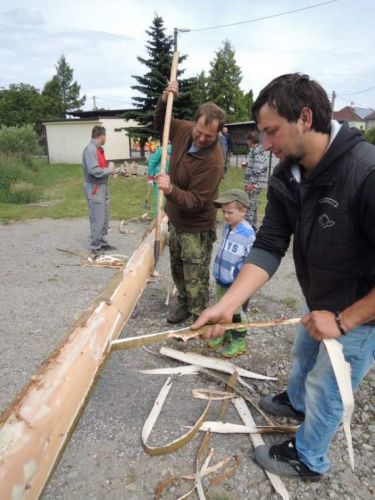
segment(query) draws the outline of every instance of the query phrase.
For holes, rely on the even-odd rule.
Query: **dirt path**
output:
[[[4,409],[59,342],[80,313],[101,290],[113,274],[113,270],[84,267],[80,258],[55,250],[61,248],[82,252],[86,244],[88,225],[86,220],[41,220],[0,226],[1,268],[1,296],[0,329],[1,366],[0,409]],[[191,474],[199,441],[196,437],[189,445],[173,455],[150,457],[143,450],[140,437],[143,424],[166,377],[141,375],[139,369],[175,365],[174,361],[164,360],[139,349],[112,354],[58,466],[43,495],[45,499],[105,498],[110,499],[151,499],[157,483],[171,471],[176,475]],[[371,499],[375,492],[374,476],[375,424],[374,404],[375,374],[373,370],[366,378],[356,396],[356,408],[352,425],[357,472],[352,473],[349,466],[344,435],[340,429],[331,447],[332,470],[320,484],[305,484],[292,480],[284,480],[292,498],[324,498]],[[248,355],[237,359],[236,364],[254,371],[279,377],[277,382],[251,382],[256,396],[284,389],[290,365],[289,355],[294,335],[294,327],[281,327],[274,329],[253,331],[248,340]],[[207,497],[213,500],[258,498],[269,499],[277,498],[263,472],[253,462],[250,442],[245,436],[212,436],[211,446],[215,448],[214,463],[233,453],[240,455],[240,467],[235,476],[219,486],[209,488]],[[192,399],[190,389],[213,384],[207,378],[194,375],[177,378],[153,435],[154,444],[165,443],[184,432],[183,426],[192,424],[200,414],[206,402]],[[295,280],[291,255],[287,254],[275,278],[250,302],[249,313],[251,320],[295,316],[299,314],[301,296]],[[123,332],[123,336],[167,330],[165,298],[170,279],[167,252],[158,263],[159,276],[151,280]],[[118,246],[120,252],[131,256],[145,228],[145,224],[129,224],[130,234],[125,235],[118,233],[118,223],[113,223],[111,242]],[[212,355],[201,341],[192,341],[188,346],[176,344],[177,348]],[[166,498],[177,498],[188,485],[169,488]],[[240,423],[234,411],[230,409],[226,421]],[[215,403],[209,419],[216,419],[219,405]],[[268,442],[279,438],[265,437]]]

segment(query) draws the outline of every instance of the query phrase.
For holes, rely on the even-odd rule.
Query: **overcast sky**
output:
[[[135,95],[131,87],[135,82],[131,75],[143,75],[146,67],[137,62],[137,56],[145,57],[146,30],[150,25],[155,13],[163,17],[167,33],[172,35],[174,27],[192,29],[189,33],[181,33],[178,40],[180,53],[189,55],[184,64],[185,76],[194,76],[202,70],[208,71],[212,60],[225,39],[229,39],[236,53],[236,59],[243,72],[242,88],[245,92],[252,88],[255,96],[273,78],[283,73],[296,72],[307,73],[322,84],[330,96],[334,89],[338,95],[335,104],[336,111],[353,102],[358,106],[375,108],[375,2],[371,0],[339,0],[307,10],[260,21],[217,29],[198,31],[194,30],[274,15],[324,2],[324,0],[192,0],[161,0],[157,2],[146,0],[15,0],[0,3],[0,88],[13,83],[28,83],[40,89],[54,75],[57,60],[63,53],[74,72],[74,78],[81,86],[81,93],[87,96],[86,109],[92,109],[94,95],[97,106],[110,109],[131,107],[131,97]]]

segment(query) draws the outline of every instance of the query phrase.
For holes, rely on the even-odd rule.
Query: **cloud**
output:
[[[163,18],[166,33],[173,35],[173,27],[190,28],[191,32],[181,33],[178,38],[178,46],[181,54],[187,54],[188,58],[182,66],[186,69],[184,77],[193,76],[203,70],[209,71],[211,62],[226,37],[230,40],[236,52],[236,58],[243,75],[242,88],[246,91],[253,89],[255,95],[273,78],[283,73],[299,71],[309,74],[321,83],[329,93],[333,90],[344,95],[374,86],[375,64],[369,56],[373,51],[375,39],[372,26],[375,9],[373,0],[364,0],[360,9],[352,2],[344,1],[288,16],[278,17],[260,22],[207,31],[195,31],[196,29],[264,16],[295,8],[293,0],[284,0],[282,8],[276,0],[252,2],[236,0],[236,10],[228,1],[217,8],[217,1],[207,0],[197,9],[190,9],[175,0],[161,0],[157,5],[149,0],[134,3],[134,0],[107,0],[105,7],[102,0],[91,0],[89,10],[86,3],[73,0],[56,0],[49,2],[42,0],[14,0],[0,8],[0,87],[22,82],[41,88],[53,76],[58,58],[63,54],[74,71],[74,78],[81,86],[82,93],[87,95],[126,101],[136,93],[129,86],[136,84],[131,75],[143,75],[147,69],[137,61],[137,56],[147,57],[144,44],[149,40],[146,30],[150,27],[155,10]],[[375,99],[375,91],[348,98],[373,105]]]
[[[113,63],[107,71],[106,65],[113,60],[113,54],[125,54],[127,45],[134,41],[133,37],[97,30],[82,29],[54,31],[47,30],[42,14],[23,8],[8,10],[0,18],[0,59],[2,70],[0,80],[1,86],[22,82],[31,84],[41,89],[44,85],[55,73],[55,66],[60,55],[64,54],[75,72],[74,77],[80,82],[77,78],[75,65],[89,69],[88,74],[90,78],[97,78],[99,73],[101,80],[105,71],[110,75],[117,64]]]
[[[12,9],[3,13],[2,17],[5,23],[12,25],[27,26],[40,26],[46,23],[42,15],[39,11],[31,11],[27,9],[21,7]]]

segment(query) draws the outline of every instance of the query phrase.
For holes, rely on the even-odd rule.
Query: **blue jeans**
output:
[[[294,409],[305,412],[305,419],[296,433],[296,446],[300,460],[312,470],[320,473],[324,473],[331,467],[328,458],[328,449],[342,419],[343,407],[341,398],[329,357],[323,342],[318,342],[309,336],[303,325],[299,325],[292,352],[293,362],[292,371],[289,379],[287,392]],[[364,377],[374,363],[375,353],[375,326],[363,325],[350,331],[347,336],[341,336],[338,340],[343,346],[343,353],[347,362],[351,365],[353,391],[357,388]]]

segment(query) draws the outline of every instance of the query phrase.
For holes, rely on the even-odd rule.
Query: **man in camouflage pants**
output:
[[[178,303],[184,311],[187,305],[187,310],[197,317],[207,305],[209,298],[209,274],[213,244],[216,239],[216,233],[214,229],[200,233],[195,233],[177,232],[174,226],[170,224],[169,229],[169,244],[171,268],[172,276],[178,292]],[[169,323],[172,315],[170,313]]]
[[[157,174],[156,179],[159,187],[163,192],[166,198],[165,210],[169,218],[169,245],[172,276],[178,292],[178,303],[168,313],[167,321],[171,323],[180,323],[190,316],[197,317],[208,306],[209,290],[209,273],[213,243],[215,239],[216,209],[213,204],[218,195],[218,188],[223,172],[223,152],[218,140],[218,134],[222,130],[225,120],[225,113],[213,103],[207,103],[198,108],[193,122],[171,118],[170,139],[172,146],[169,174]],[[168,91],[178,95],[178,83],[175,81],[170,83],[157,105],[154,118],[155,129],[162,135],[165,116],[165,111]]]
[[[248,158],[247,162],[243,162],[242,165],[245,170],[245,174],[244,178],[245,184],[245,189],[249,196],[249,201],[250,203],[246,219],[251,225],[256,232],[257,230],[257,213],[258,199],[262,188],[266,187],[267,183],[267,167],[265,163],[265,158],[263,146],[260,143],[259,136],[259,132],[254,130],[247,135],[247,143],[249,150]]]

